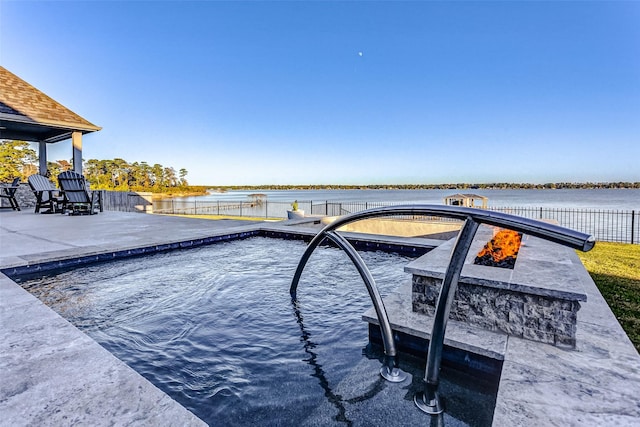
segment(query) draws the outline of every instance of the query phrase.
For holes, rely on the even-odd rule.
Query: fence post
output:
[[[631,244],[634,244],[635,223],[635,210],[632,210],[631,213]]]
[[[197,202],[194,198],[194,215],[197,215]]]
[[[240,216],[242,216],[242,200],[240,203]]]
[[[221,201],[217,200],[217,215],[220,215],[220,202]]]
[[[265,218],[268,218],[268,202],[269,201],[265,200]]]

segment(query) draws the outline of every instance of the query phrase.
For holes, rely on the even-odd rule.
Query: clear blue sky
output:
[[[338,2],[202,1],[192,2],[110,1],[52,2],[0,0],[0,64],[104,130],[84,137],[84,158],[120,158],[188,169],[190,184],[349,184],[473,182],[640,181],[640,2],[425,2]],[[52,159],[70,159],[70,141],[52,147]]]

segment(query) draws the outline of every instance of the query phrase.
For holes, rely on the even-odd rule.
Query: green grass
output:
[[[580,258],[621,325],[633,343],[636,349],[640,352],[640,245],[635,245],[618,243],[598,242],[592,251],[586,253],[578,252]]]

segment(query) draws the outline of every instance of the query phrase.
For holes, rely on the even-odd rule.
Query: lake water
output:
[[[405,203],[442,204],[444,197],[457,193],[471,193],[487,197],[489,207],[515,207],[573,208],[584,209],[628,210],[640,210],[640,189],[572,189],[550,190],[533,189],[529,190],[519,189],[476,189],[472,190],[270,190],[230,191],[223,193],[214,193],[204,196],[185,198],[180,200],[225,201],[248,201],[251,194],[259,193],[267,196],[267,200],[275,202],[311,201],[318,203],[327,201],[332,202],[384,202]]]

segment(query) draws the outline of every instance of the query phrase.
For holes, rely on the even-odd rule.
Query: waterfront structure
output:
[[[444,197],[444,205],[455,206],[470,207],[486,209],[487,205],[488,198],[487,197],[475,194],[464,194],[459,193],[452,195]],[[476,204],[479,200],[480,204]]]

